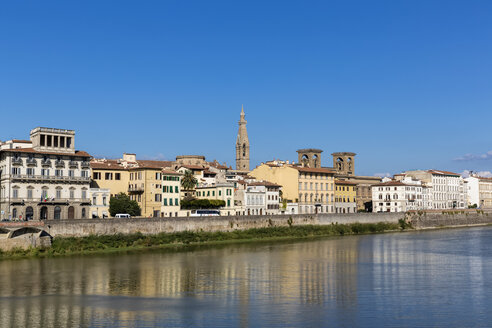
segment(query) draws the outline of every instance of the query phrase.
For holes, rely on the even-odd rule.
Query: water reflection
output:
[[[336,238],[313,241],[249,245],[236,245],[179,252],[154,252],[101,256],[9,261],[0,262],[0,327],[39,326],[49,327],[92,326],[280,326],[438,326],[445,322],[450,326],[473,326],[472,322],[483,323],[492,319],[486,310],[490,304],[485,295],[491,292],[491,285],[485,278],[491,274],[491,228]]]

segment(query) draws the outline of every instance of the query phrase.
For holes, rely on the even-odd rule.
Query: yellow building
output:
[[[343,180],[335,179],[335,213],[357,213],[357,184],[354,182]]]
[[[96,188],[109,189],[111,198],[119,193],[124,193],[129,195],[131,199],[137,201],[141,209],[141,215],[146,217],[161,216],[162,194],[162,170],[172,166],[173,162],[169,161],[137,160],[135,154],[128,154],[124,153],[122,159],[113,160],[103,159],[93,159],[90,164],[92,171],[92,178],[91,187]]]
[[[285,164],[278,165],[272,164],[261,164],[248,174],[259,180],[269,181],[282,186],[283,199],[299,204],[299,213],[334,213],[334,179],[335,171],[330,168],[313,168],[297,166]]]

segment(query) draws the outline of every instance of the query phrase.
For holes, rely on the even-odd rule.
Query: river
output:
[[[285,242],[253,243],[199,248],[183,251],[151,251],[103,255],[0,261],[0,327],[108,327],[176,327],[376,327],[484,327],[492,325],[492,227],[354,236]]]

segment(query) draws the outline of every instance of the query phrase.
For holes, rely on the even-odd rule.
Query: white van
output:
[[[116,213],[115,218],[130,218],[132,217],[128,214],[117,214]]]

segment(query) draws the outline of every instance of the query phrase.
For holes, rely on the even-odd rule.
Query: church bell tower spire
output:
[[[250,171],[249,164],[249,150],[250,146],[246,126],[247,122],[245,118],[244,107],[242,106],[241,110],[240,119],[238,123],[239,124],[239,128],[236,143],[236,170],[241,171]]]

